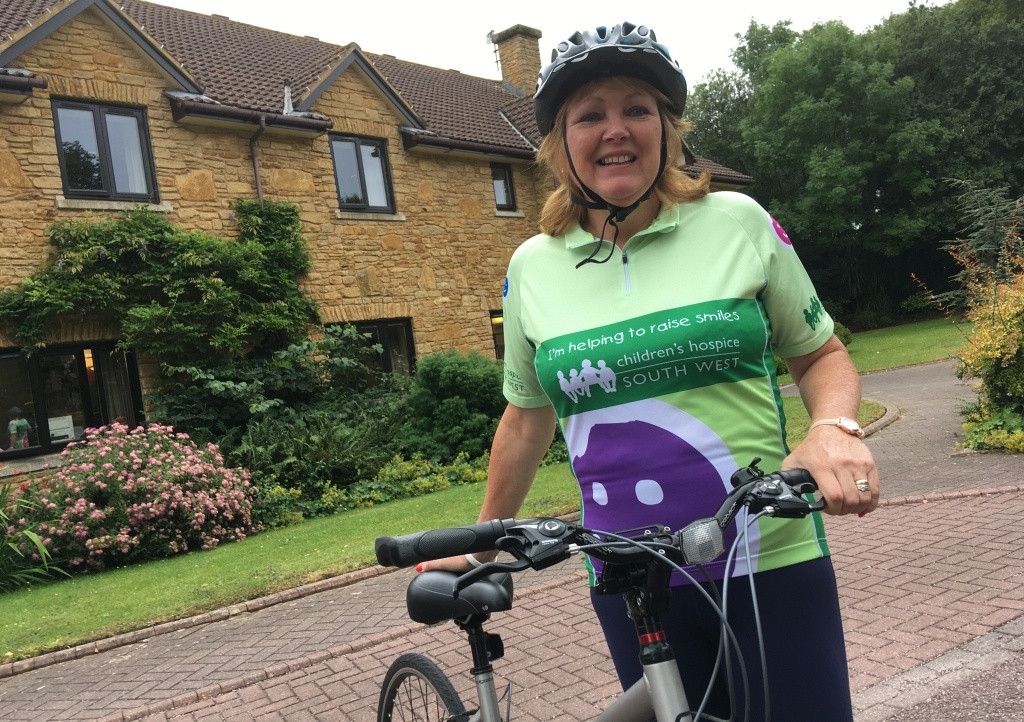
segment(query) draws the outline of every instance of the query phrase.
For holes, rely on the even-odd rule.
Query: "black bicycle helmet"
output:
[[[541,70],[534,98],[535,119],[542,135],[547,135],[551,130],[558,110],[569,94],[583,83],[599,78],[613,76],[629,76],[643,80],[662,92],[670,102],[669,111],[678,116],[682,116],[687,96],[687,84],[682,71],[665,46],[657,42],[654,31],[645,26],[625,22],[610,29],[604,26],[574,34],[552,50],[552,62]]]

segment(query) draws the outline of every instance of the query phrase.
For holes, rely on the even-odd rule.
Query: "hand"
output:
[[[782,469],[802,468],[807,470],[814,478],[827,505],[824,512],[834,515],[857,514],[861,516],[877,508],[880,496],[880,484],[876,466],[870,451],[861,439],[833,426],[820,426],[810,431],[806,437],[783,462]],[[855,483],[859,480],[867,480],[868,491],[861,491]]]
[[[415,568],[417,572],[434,571],[449,571],[461,574],[466,572],[473,568],[473,566],[465,555],[435,560],[428,561],[417,564]],[[482,559],[477,559],[482,563],[488,560]]]

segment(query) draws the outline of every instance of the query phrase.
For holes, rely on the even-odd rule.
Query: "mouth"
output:
[[[617,155],[601,159],[597,161],[598,165],[605,166],[626,165],[636,160],[636,156],[632,155]]]

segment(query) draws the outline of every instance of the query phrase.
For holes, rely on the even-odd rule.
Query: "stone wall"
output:
[[[499,214],[495,209],[489,163],[506,159],[454,154],[432,155],[404,151],[398,129],[403,122],[354,64],[320,97],[313,109],[332,119],[333,132],[386,139],[396,208],[395,215],[340,212],[328,134],[310,138],[264,132],[256,143],[264,197],[298,204],[314,267],[303,283],[308,293],[317,300],[327,323],[411,317],[418,354],[453,348],[494,353],[488,311],[500,309],[503,272],[514,247],[533,233],[542,200],[534,168],[513,162],[515,191],[520,215]],[[157,64],[97,12],[89,9],[27,51],[15,63],[46,79],[49,85],[22,104],[0,104],[0,247],[0,288],[9,288],[44,265],[53,255],[45,229],[56,220],[104,216],[119,212],[109,203],[61,204],[62,188],[50,99],[58,97],[128,105],[146,108],[161,208],[174,223],[231,240],[237,234],[229,204],[239,198],[257,197],[249,140],[258,129],[254,124],[226,130],[174,122],[164,90],[175,87]],[[65,341],[82,338],[84,329],[64,329]]]

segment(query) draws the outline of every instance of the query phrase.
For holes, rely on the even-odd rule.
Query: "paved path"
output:
[[[884,506],[868,517],[826,519],[839,579],[858,722],[920,722],[946,717],[938,710],[963,710],[950,717],[1002,722],[1023,718],[1018,709],[1024,700],[1024,459],[1021,455],[965,454],[955,449],[960,429],[957,404],[974,396],[972,388],[954,378],[949,362],[863,376],[865,395],[886,405],[890,412],[867,438],[883,475]],[[406,621],[403,594],[411,573],[370,570],[194,619],[92,645],[0,667],[0,718],[11,721],[62,720],[373,720],[379,683],[391,658],[416,648],[434,656],[451,674],[460,693],[469,688],[458,632],[447,624],[428,628]],[[515,720],[586,720],[607,703],[617,686],[587,595],[580,566],[573,563],[517,578],[518,606],[491,623],[506,641],[507,657],[496,666],[500,678],[515,683]]]

